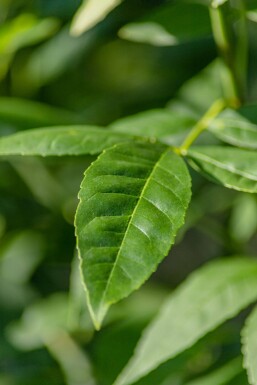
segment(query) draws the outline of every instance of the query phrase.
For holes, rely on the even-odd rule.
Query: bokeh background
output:
[[[257,245],[257,196],[230,191],[208,182],[192,172],[194,196],[186,222],[169,257],[164,261],[148,283],[128,299],[113,307],[102,330],[95,335],[85,305],[85,298],[79,277],[73,223],[78,191],[83,173],[94,157],[32,158],[1,158],[0,166],[0,385],[94,385],[110,385],[130,356],[143,328],[155,314],[166,295],[196,268],[211,259],[226,255],[242,254],[255,255]],[[102,21],[79,36],[74,36],[74,16],[81,4],[81,0],[0,0],[0,136],[31,128],[83,124],[107,126],[113,124],[144,126],[148,129],[156,123],[160,124],[160,108],[171,114],[187,112],[194,122],[221,93],[217,52],[212,35],[208,11],[204,4],[185,1],[125,0]],[[242,313],[236,320],[229,322],[171,363],[164,364],[150,380],[144,380],[147,385],[179,385],[194,377],[208,372],[238,355],[240,351],[239,330],[246,315]],[[248,31],[249,35],[249,63],[247,105],[242,111],[251,121],[257,123],[257,110],[254,104],[257,99],[257,26],[256,1],[245,1],[249,11]],[[244,372],[240,369],[232,384],[246,385],[247,381]],[[202,140],[209,143],[215,140],[207,135]],[[142,111],[155,110],[148,115]]]

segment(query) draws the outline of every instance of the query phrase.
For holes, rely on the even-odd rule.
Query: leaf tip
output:
[[[88,306],[90,314],[95,330],[98,331],[101,329],[103,322],[108,310],[109,306],[105,304],[102,304],[96,309],[93,308],[90,302],[90,300],[88,300]]]

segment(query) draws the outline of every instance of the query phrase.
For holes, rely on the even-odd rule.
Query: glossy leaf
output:
[[[244,327],[242,333],[242,341],[243,347],[242,347],[244,359],[244,366],[247,371],[249,382],[252,385],[257,385],[257,363],[256,359],[257,355],[257,308],[255,308],[247,319]]]
[[[71,126],[69,127],[65,127],[43,128],[35,130],[28,130],[0,138],[0,155],[29,155],[52,156],[92,154],[99,154],[104,149],[110,147],[115,144],[126,141],[131,141],[134,137],[124,134],[111,132],[111,131],[92,126]]]
[[[91,28],[96,24],[105,18],[108,14],[124,0],[107,0],[99,2],[98,0],[85,0],[77,12],[74,18],[71,28],[71,33],[76,36],[80,35],[85,32]]]
[[[240,147],[252,149],[257,149],[257,125],[253,124],[250,122],[237,112],[232,110],[226,110],[216,119],[210,124],[209,130],[217,137],[223,141],[230,144]]]
[[[229,188],[241,191],[256,193],[257,191],[257,153],[253,151],[242,150],[236,148],[213,146],[196,146],[188,151],[186,155],[190,161],[190,163],[196,170],[201,172],[205,176],[210,179]]]
[[[171,112],[167,109],[154,109],[131,116],[120,119],[113,123],[110,128],[115,131],[140,136],[146,136],[150,138],[156,138],[165,143],[171,145],[177,145],[181,144],[187,133],[197,121],[190,116],[181,113]]]
[[[187,349],[202,337],[238,313],[252,302],[257,299],[257,262],[247,258],[231,257],[208,264],[191,275],[168,299],[157,316],[144,332],[138,344],[133,357],[116,381],[114,385],[127,385],[133,383],[165,362]]]
[[[183,160],[168,148],[160,144],[151,144],[135,143],[134,145],[120,144],[104,152],[86,171],[79,195],[80,200],[75,221],[79,252],[81,260],[83,277],[85,282],[89,308],[96,327],[99,328],[104,317],[110,305],[127,296],[144,282],[156,268],[159,262],[166,256],[178,230],[183,223],[186,210],[191,196],[190,187],[190,178]]]

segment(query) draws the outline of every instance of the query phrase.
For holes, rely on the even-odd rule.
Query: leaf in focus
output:
[[[257,308],[256,306],[248,318],[247,317],[246,323],[242,331],[242,349],[244,360],[244,366],[247,372],[249,383],[252,385],[257,385],[257,363],[256,358],[257,354]]]
[[[244,257],[231,257],[210,263],[193,273],[166,301],[157,316],[144,331],[135,351],[134,355],[116,381],[114,385],[125,385],[132,384],[162,364],[190,347],[205,335],[238,313],[244,308],[257,299],[257,261]]]
[[[195,146],[188,150],[186,154],[193,168],[200,172],[209,179],[226,187],[237,190],[246,192],[255,193],[257,192],[257,153],[254,151],[249,151],[235,148],[216,146]]]
[[[212,121],[210,126],[208,127],[209,131],[213,133],[217,137],[221,140],[232,145],[239,147],[253,149],[257,149],[257,125],[250,122],[239,113],[233,110],[228,109],[221,113],[216,119]]]
[[[169,145],[178,145],[182,143],[186,135],[196,122],[196,120],[190,116],[181,113],[171,112],[167,109],[155,109],[136,114],[136,115],[131,116],[120,119],[108,126],[114,131],[139,136],[145,136],[151,138],[157,138],[162,142]]]
[[[122,133],[118,133],[92,126],[71,126],[67,127],[42,128],[35,130],[29,130],[17,133],[9,136],[0,137],[0,155],[29,155],[52,156],[75,155],[90,154],[92,155],[101,153],[103,149],[110,147],[117,143],[131,141],[133,137]]]
[[[191,195],[190,187],[191,183],[187,168],[183,160],[164,145],[136,143],[133,145],[121,144],[103,152],[95,162],[86,171],[79,195],[80,201],[77,211],[75,223],[78,246],[81,262],[82,272],[86,288],[89,309],[96,328],[99,328],[110,305],[129,295],[132,291],[140,287],[145,280],[155,271],[158,264],[168,253],[177,232],[184,222],[184,218]]]
[[[85,0],[75,15],[71,27],[71,35],[78,36],[95,26],[98,22],[102,21],[110,12],[120,4],[124,0],[106,0],[102,1],[96,0]]]
[[[140,20],[126,25],[121,28],[118,33],[121,38],[140,43],[147,43],[158,46],[165,46],[174,45],[201,38],[208,36],[211,36],[211,29],[208,11],[203,5],[191,3],[182,3],[173,4],[172,2],[159,7]]]

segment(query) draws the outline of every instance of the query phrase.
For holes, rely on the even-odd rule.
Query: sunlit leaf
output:
[[[201,172],[203,175],[217,183],[221,184],[229,188],[241,191],[255,193],[257,192],[257,153],[254,151],[250,151],[234,148],[214,146],[195,146],[187,152],[186,156],[190,159],[190,163],[196,170]]]
[[[123,133],[118,133],[92,126],[71,126],[67,127],[63,127],[43,128],[35,130],[28,130],[0,138],[0,155],[29,155],[52,156],[72,155],[91,154],[91,155],[100,153],[104,149],[110,147],[115,144],[126,141],[130,141],[134,138]]]
[[[202,337],[228,319],[234,316],[257,298],[257,262],[247,258],[230,258],[208,264],[191,275],[170,297],[162,307],[160,312],[144,332],[136,348],[134,355],[130,361],[116,381],[114,385],[127,385],[133,383],[153,370],[161,364],[174,357],[191,346]]]
[[[144,282],[156,268],[158,264],[167,254],[174,241],[176,233],[183,223],[185,214],[190,198],[190,178],[186,167],[182,159],[165,146],[161,145],[143,144],[121,144],[106,151],[86,171],[79,195],[80,201],[76,216],[76,231],[84,278],[90,311],[96,327],[99,328],[104,317],[110,305],[127,296]]]
[[[4,24],[0,27],[0,54],[10,54],[23,47],[38,43],[46,38],[51,36],[57,29],[59,25],[58,20],[49,18],[40,20],[36,18],[36,16],[32,14],[22,14],[8,22]]]
[[[257,363],[256,359],[257,349],[257,308],[255,308],[247,319],[244,327],[242,333],[242,342],[243,346],[242,347],[244,359],[244,366],[247,371],[249,382],[252,385],[257,385]]]
[[[96,24],[105,18],[108,14],[124,0],[106,0],[102,1],[94,0],[85,0],[77,12],[73,20],[71,28],[71,33],[76,36],[80,35],[84,32],[91,28]]]

